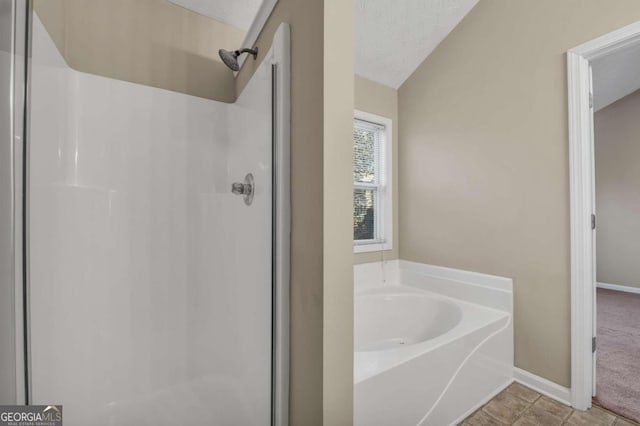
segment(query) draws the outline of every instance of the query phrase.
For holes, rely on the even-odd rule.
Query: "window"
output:
[[[391,121],[386,118],[367,113],[356,111],[354,120],[353,139],[354,182],[353,215],[354,252],[361,252],[387,250],[392,249],[392,205],[391,182],[391,146],[392,142]]]

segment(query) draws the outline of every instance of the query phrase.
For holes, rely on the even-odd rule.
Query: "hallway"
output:
[[[640,294],[635,294],[598,288],[597,293],[597,354],[596,371],[597,395],[594,399],[598,404],[635,421],[640,421]]]

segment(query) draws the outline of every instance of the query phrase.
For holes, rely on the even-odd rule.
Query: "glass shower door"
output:
[[[26,44],[26,2],[11,0],[0,0],[0,257],[0,405],[12,405],[25,402],[25,380],[23,310],[23,258],[22,231],[23,215],[24,103],[26,80],[25,68],[26,62],[24,53]]]
[[[13,70],[13,2],[9,0],[0,0],[0,97],[2,101],[0,108],[0,249],[0,404],[14,404],[16,399],[15,390],[15,334],[14,304],[13,243],[13,150],[12,114]]]

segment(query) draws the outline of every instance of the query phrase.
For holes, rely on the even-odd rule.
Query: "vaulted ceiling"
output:
[[[394,88],[401,86],[404,82],[477,3],[479,0],[354,0],[354,31],[355,41],[354,64],[356,74]],[[235,27],[247,31],[260,7],[262,0],[170,0],[171,2]]]
[[[355,74],[394,88],[401,86],[404,82],[476,4],[479,0],[354,0],[355,12]]]

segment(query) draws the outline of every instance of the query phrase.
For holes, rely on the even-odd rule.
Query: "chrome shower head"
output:
[[[219,49],[219,55],[225,65],[234,71],[239,71],[239,65],[237,59],[238,55],[236,51],[232,52],[224,49]]]
[[[241,54],[246,53],[251,54],[256,60],[258,52],[258,48],[256,46],[254,49],[250,49],[246,48],[239,50],[232,51],[228,51],[224,49],[219,49],[219,55],[225,65],[234,71],[239,71],[239,64],[237,59]]]

